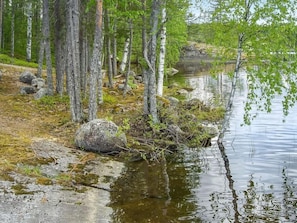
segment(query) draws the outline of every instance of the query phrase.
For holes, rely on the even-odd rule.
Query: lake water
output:
[[[272,106],[272,114],[260,113],[250,126],[243,126],[244,103],[246,96],[245,76],[242,72],[241,78],[234,101],[232,114],[224,140],[225,149],[222,153],[215,142],[212,147],[200,149],[187,149],[171,158],[164,163],[148,165],[144,162],[128,164],[126,174],[115,184],[115,191],[111,196],[114,212],[113,216],[114,222],[225,222],[297,222],[297,125],[296,106],[292,109],[290,114],[284,120],[280,97],[274,100]],[[188,78],[189,84],[195,88],[188,97],[198,98],[212,104],[223,103],[230,89],[230,80],[226,75],[220,75],[214,80],[210,75],[202,75]],[[217,98],[214,103],[210,98]],[[219,93],[220,97],[215,96]]]

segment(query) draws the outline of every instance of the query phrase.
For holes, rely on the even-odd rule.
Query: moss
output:
[[[45,177],[39,177],[36,179],[36,183],[42,185],[52,185],[53,183],[52,179]]]
[[[77,184],[86,186],[90,186],[94,184],[97,184],[98,182],[99,176],[95,174],[89,173],[85,174],[76,174],[74,178],[74,179],[76,183]]]
[[[4,181],[8,181],[13,182],[14,180],[14,178],[10,176],[10,174],[9,173],[5,171],[1,171],[0,178],[0,179]]]
[[[16,195],[32,194],[33,194],[35,193],[31,191],[27,191],[27,187],[19,183],[17,184],[16,184],[11,187]]]
[[[70,173],[63,173],[59,174],[56,178],[55,176],[55,181],[59,184],[66,187],[72,186],[72,174]]]

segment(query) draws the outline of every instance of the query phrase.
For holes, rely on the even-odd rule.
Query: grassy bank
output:
[[[0,66],[3,74],[0,84],[0,153],[1,157],[0,166],[0,178],[6,179],[11,172],[16,172],[29,175],[34,175],[34,167],[40,165],[45,162],[53,162],[53,160],[39,159],[31,148],[32,143],[37,139],[44,139],[57,142],[70,148],[74,148],[74,136],[79,124],[71,122],[69,108],[69,99],[66,95],[62,97],[59,96],[45,97],[39,100],[34,100],[32,95],[19,95],[19,89],[22,84],[18,80],[20,73],[27,68],[26,67],[4,66]],[[169,105],[169,101],[164,98],[159,98],[159,110],[161,123],[156,125],[151,123],[149,117],[142,116],[142,109],[143,85],[139,84],[133,89],[132,93],[128,94],[124,97],[121,91],[117,89],[117,84],[123,80],[117,80],[114,89],[104,88],[104,103],[99,106],[98,117],[114,121],[127,134],[129,150],[134,152],[139,151],[138,155],[149,154],[157,155],[166,151],[172,151],[176,149],[180,143],[186,143],[191,141],[193,146],[197,147],[210,137],[202,130],[201,123],[205,121],[216,122],[222,118],[224,111],[220,108],[212,109],[205,107],[202,103],[198,102],[192,105],[181,103],[173,109]],[[167,132],[169,124],[177,125],[187,134],[182,137],[177,138]],[[178,87],[165,87],[165,95],[179,97],[177,94]],[[83,107],[85,111],[88,105],[88,101],[86,97],[83,101]],[[43,179],[43,183],[48,181],[42,176],[38,176],[38,179]],[[29,170],[19,169],[20,165]],[[71,182],[71,177],[67,179]],[[150,158],[155,158],[150,155]]]

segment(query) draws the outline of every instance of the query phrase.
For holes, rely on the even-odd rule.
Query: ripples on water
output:
[[[268,114],[260,113],[250,126],[243,126],[244,101],[246,97],[246,89],[242,79],[234,100],[234,108],[227,133],[225,134],[224,143],[228,160],[227,167],[219,149],[216,145],[201,150],[193,149],[187,149],[177,156],[168,161],[166,165],[149,166],[144,163],[132,164],[128,167],[127,174],[118,182],[115,188],[122,191],[112,194],[114,213],[114,222],[223,222],[296,222],[297,196],[297,125],[296,106],[292,110],[284,123],[280,98],[276,98],[272,106],[272,113]],[[216,80],[206,75],[189,78],[189,83],[196,89],[189,95],[205,101],[219,93],[223,96],[217,99],[217,103],[222,102],[227,95],[230,86],[228,77],[220,75]],[[231,174],[232,180],[226,176],[227,169]]]
[[[297,126],[296,105],[283,122],[283,113],[281,99],[277,97],[273,102],[271,113],[259,113],[257,117],[250,126],[243,126],[244,103],[246,92],[243,80],[234,100],[234,107],[230,121],[228,130],[226,134],[224,143],[231,173],[233,182],[233,188],[230,188],[230,181],[226,176],[226,170],[218,148],[215,146],[210,149],[205,149],[200,154],[206,161],[201,175],[200,173],[200,186],[193,189],[193,193],[196,198],[199,208],[195,214],[200,216],[204,222],[232,222],[236,221],[241,222],[296,222],[297,194]],[[227,89],[229,84],[220,83]],[[206,85],[204,89],[213,89]],[[236,193],[235,200],[232,191]],[[236,211],[238,211],[239,216],[236,216]],[[228,83],[227,78],[224,83]],[[212,86],[212,82],[208,82]],[[237,210],[233,209],[237,206]]]

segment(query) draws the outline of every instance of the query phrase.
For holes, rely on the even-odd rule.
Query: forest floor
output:
[[[23,84],[19,82],[20,73],[25,70],[35,71],[29,68],[0,64],[0,68],[3,76],[0,81],[0,208],[0,222],[56,222],[110,222],[110,216],[112,209],[108,206],[111,183],[120,175],[124,165],[110,158],[77,150],[73,146],[73,137],[78,125],[71,122],[67,103],[62,99],[38,101],[34,100],[32,95],[19,95],[20,88]]]

